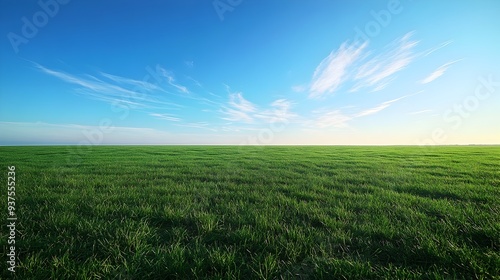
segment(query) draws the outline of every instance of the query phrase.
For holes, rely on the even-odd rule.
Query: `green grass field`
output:
[[[2,244],[1,279],[355,279],[500,279],[500,147],[411,147],[245,146],[101,146],[97,147],[21,147],[0,147]],[[16,243],[17,265],[15,274],[7,271],[7,173],[10,165],[16,166]]]

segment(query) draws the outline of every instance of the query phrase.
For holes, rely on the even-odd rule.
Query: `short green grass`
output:
[[[7,232],[4,224],[1,231],[2,263],[1,278],[33,279],[500,279],[500,147],[345,147],[323,146],[99,146],[92,147],[0,147],[1,211],[2,223],[7,225],[7,166],[16,165],[17,240],[18,266],[14,275],[6,270]]]

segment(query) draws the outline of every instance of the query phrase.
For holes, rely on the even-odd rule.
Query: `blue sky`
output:
[[[413,1],[409,0],[349,1],[316,0],[310,1],[217,0],[149,1],[114,0],[103,1],[53,0],[29,1],[0,0],[0,15],[0,60],[0,145],[57,144],[338,144],[346,145],[429,144],[500,144],[500,32],[500,1]]]

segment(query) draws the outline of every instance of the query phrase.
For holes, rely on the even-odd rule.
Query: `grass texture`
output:
[[[1,190],[1,216],[2,279],[400,279],[500,279],[500,147],[352,147],[330,146],[98,146],[92,147],[47,146],[43,147],[0,147]],[[16,243],[17,265],[15,273],[8,272],[4,265],[7,259],[7,172],[10,165],[16,166]]]

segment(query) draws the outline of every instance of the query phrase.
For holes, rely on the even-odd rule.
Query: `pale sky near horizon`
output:
[[[500,144],[500,12],[500,1],[414,1],[410,0],[344,1],[321,0],[303,1],[262,0],[110,1],[47,0],[35,1],[0,0],[0,100],[0,145],[79,144],[318,144],[334,145]]]

